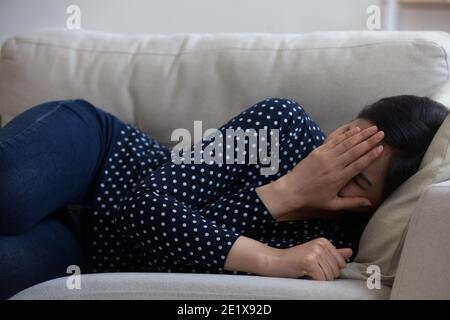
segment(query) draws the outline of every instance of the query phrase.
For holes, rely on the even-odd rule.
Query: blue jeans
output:
[[[66,275],[67,267],[75,264],[82,268],[83,260],[80,242],[71,226],[67,208],[71,206],[83,206],[90,201],[89,189],[95,183],[97,175],[109,153],[114,141],[125,124],[112,115],[97,108],[84,100],[64,100],[47,102],[31,108],[16,117],[0,130],[0,298],[4,300],[23,289],[43,281]]]

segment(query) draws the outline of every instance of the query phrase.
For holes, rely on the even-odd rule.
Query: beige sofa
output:
[[[442,32],[329,32],[305,34],[215,34],[121,35],[83,31],[45,30],[41,32],[14,37],[2,45],[0,67],[0,111],[4,124],[25,109],[45,100],[83,98],[129,122],[135,124],[167,145],[171,145],[170,134],[176,128],[193,129],[193,120],[203,120],[203,129],[215,127],[255,102],[268,97],[288,97],[299,102],[319,124],[325,133],[348,121],[365,105],[385,96],[401,94],[431,95],[449,81],[450,35]],[[55,279],[26,289],[12,299],[112,299],[116,298],[187,299],[355,299],[450,298],[450,279],[437,277],[450,269],[450,234],[444,226],[450,226],[450,183],[444,183],[428,188],[419,210],[414,215],[415,223],[408,233],[398,271],[401,276],[392,287],[369,290],[364,280],[339,279],[331,282],[234,275],[154,273],[122,273],[82,275],[80,290],[67,290],[66,278]]]

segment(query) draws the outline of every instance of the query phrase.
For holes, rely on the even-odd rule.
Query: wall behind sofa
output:
[[[0,43],[9,37],[19,33],[46,27],[65,27],[67,18],[66,9],[69,5],[75,4],[81,8],[81,28],[105,31],[131,33],[218,32],[256,32],[299,33],[330,30],[359,30],[366,29],[367,14],[366,10],[369,5],[377,5],[383,8],[383,4],[392,0],[225,0],[0,0]],[[398,21],[399,29],[437,29],[450,31],[450,6],[442,6],[425,8],[413,5],[402,8]]]

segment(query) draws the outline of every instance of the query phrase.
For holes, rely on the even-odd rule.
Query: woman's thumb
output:
[[[364,206],[370,206],[372,205],[370,201],[366,198],[362,197],[340,197],[338,196],[336,203],[337,208],[335,209],[340,210],[342,210],[354,208]]]
[[[341,256],[345,259],[349,259],[352,255],[352,249],[348,248],[339,248],[341,249],[337,249],[338,253],[342,255]]]

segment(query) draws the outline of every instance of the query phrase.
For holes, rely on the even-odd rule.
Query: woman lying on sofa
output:
[[[65,275],[69,265],[80,265],[82,273],[127,271],[144,272],[191,272],[253,274],[264,276],[334,280],[354,255],[363,229],[371,215],[385,198],[417,170],[425,151],[448,112],[444,106],[428,98],[406,95],[383,99],[363,109],[353,121],[337,129],[326,138],[318,126],[297,102],[284,98],[272,98],[260,101],[219,128],[220,138],[225,137],[231,129],[279,131],[279,140],[273,143],[269,133],[266,140],[270,153],[278,153],[279,160],[276,174],[261,174],[262,163],[228,163],[230,144],[225,145],[222,152],[211,151],[219,162],[175,163],[169,150],[141,131],[83,100],[52,101],[35,106],[19,115],[0,130],[0,297],[6,298],[27,287],[43,281]],[[68,216],[67,208],[80,208],[81,240],[63,219]],[[197,146],[205,154],[215,139],[205,139],[191,148],[192,154]],[[243,150],[231,150],[232,155]]]

